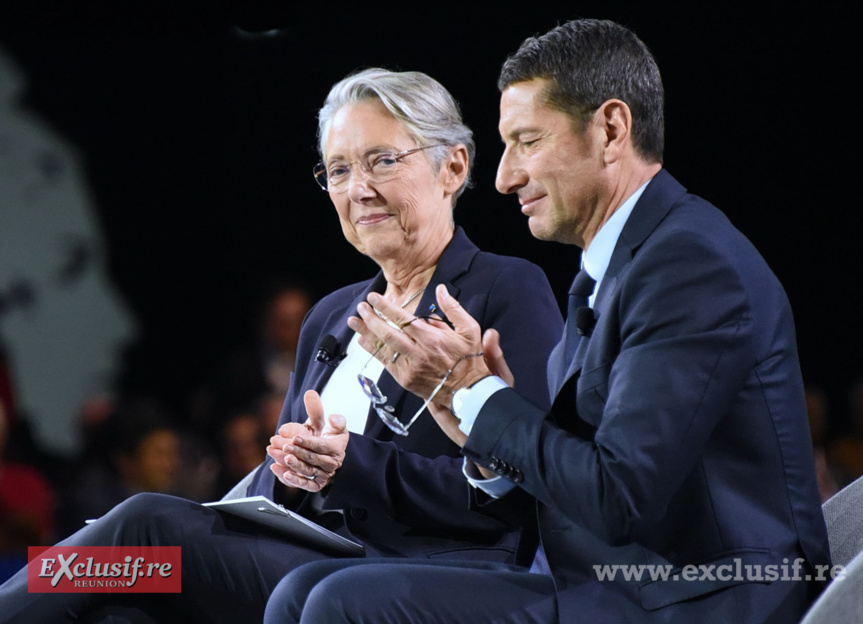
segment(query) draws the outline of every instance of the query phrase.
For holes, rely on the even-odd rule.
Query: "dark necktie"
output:
[[[588,300],[595,287],[595,282],[586,271],[582,270],[576,276],[570,289],[567,317],[562,336],[560,341],[554,348],[549,358],[548,365],[548,380],[551,400],[554,401],[563,384],[569,376],[569,371],[573,369],[575,355],[581,338],[585,333],[585,328],[592,328],[594,321],[593,310],[588,307]]]
[[[583,268],[576,276],[569,291],[569,297],[566,327],[566,337],[564,355],[564,366],[568,366],[573,358],[581,336],[589,333],[593,324],[593,310],[588,307],[588,299],[593,293],[596,282]]]

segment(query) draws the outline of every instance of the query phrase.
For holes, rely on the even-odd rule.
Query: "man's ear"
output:
[[[616,99],[608,99],[596,111],[594,118],[601,128],[603,153],[606,164],[617,162],[623,154],[631,148],[632,115],[629,106],[623,101]]]

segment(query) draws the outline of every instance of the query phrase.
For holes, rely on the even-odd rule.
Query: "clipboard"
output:
[[[311,521],[273,502],[264,496],[259,495],[250,497],[204,503],[203,505],[221,512],[239,516],[259,525],[266,526],[301,543],[331,554],[344,557],[365,557],[365,550],[363,545],[343,537],[322,527]]]

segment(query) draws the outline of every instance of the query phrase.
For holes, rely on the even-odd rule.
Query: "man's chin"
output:
[[[552,231],[540,220],[536,217],[530,217],[528,221],[528,226],[533,237],[539,240],[548,241],[552,241],[556,240]]]

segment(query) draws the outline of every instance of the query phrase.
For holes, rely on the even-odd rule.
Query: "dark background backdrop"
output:
[[[788,1],[760,3],[758,8],[694,3],[692,8],[655,3],[566,2],[516,3],[509,9],[473,9],[450,4],[351,3],[349,9],[326,3],[176,1],[70,2],[12,2],[0,7],[0,43],[27,73],[27,104],[80,149],[108,243],[110,274],[138,318],[140,337],[125,356],[124,388],[152,392],[178,407],[220,356],[251,337],[252,305],[262,283],[274,275],[302,276],[318,295],[373,274],[375,267],[346,244],[326,195],[314,183],[316,112],[332,83],[360,66],[423,70],[441,81],[458,99],[477,140],[476,186],[459,203],[455,218],[482,249],[525,256],[544,267],[558,293],[564,293],[577,265],[577,250],[532,240],[514,199],[496,194],[492,184],[501,147],[497,132],[497,74],[502,61],[525,38],[573,17],[609,17],[632,27],[654,52],[666,82],[667,168],[693,192],[717,204],[757,246],[784,283],[795,309],[804,375],[828,388],[839,409],[852,378],[862,372],[861,262],[856,242],[861,223],[859,200],[859,45],[849,11],[830,3],[809,9]]]

